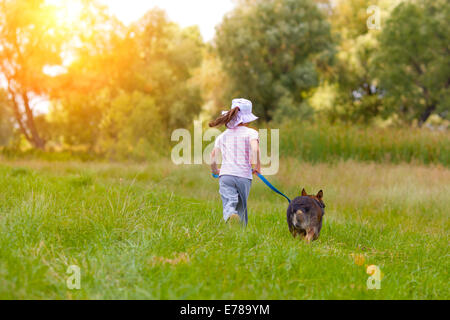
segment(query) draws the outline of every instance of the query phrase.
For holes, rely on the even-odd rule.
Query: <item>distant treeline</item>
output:
[[[390,123],[392,127],[421,127],[430,121],[447,130],[450,113],[450,6],[447,0],[239,0],[234,10],[225,15],[212,42],[204,43],[197,26],[182,28],[170,20],[163,10],[152,9],[132,25],[124,25],[96,0],[80,1],[80,12],[71,12],[70,19],[61,19],[59,3],[40,0],[0,0],[0,145],[10,149],[77,150],[114,159],[142,159],[165,154],[173,129],[191,127],[195,118],[211,118],[229,107],[232,98],[244,97],[253,101],[254,111],[264,123],[275,126],[288,120],[317,124],[307,127],[310,132],[301,142],[302,133],[293,132],[288,144],[296,155],[312,161],[336,157],[396,161],[448,162],[431,134],[417,133],[417,142],[406,134],[397,145],[395,132],[353,129],[352,125],[364,127]],[[48,112],[37,112],[44,101],[50,106]],[[319,125],[332,135],[322,137],[323,131],[318,131]],[[317,145],[330,147],[319,152]],[[336,130],[328,125],[340,123]],[[383,141],[391,136],[395,141]]]

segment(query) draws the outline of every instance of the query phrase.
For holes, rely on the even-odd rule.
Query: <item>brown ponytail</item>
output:
[[[210,127],[215,127],[228,124],[237,114],[239,110],[239,107],[235,107],[226,113],[222,115],[213,121],[212,120],[209,124]]]

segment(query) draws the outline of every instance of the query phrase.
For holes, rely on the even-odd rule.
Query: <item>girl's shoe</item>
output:
[[[228,223],[229,222],[232,224],[234,224],[240,221],[240,218],[238,214],[234,213],[230,215],[226,222]]]

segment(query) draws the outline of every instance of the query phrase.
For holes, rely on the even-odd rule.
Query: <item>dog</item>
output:
[[[323,201],[323,191],[321,190],[315,195],[308,195],[304,189],[302,189],[301,196],[293,199],[290,203],[287,210],[287,221],[289,229],[294,238],[299,234],[303,240],[303,238],[309,243],[314,240],[318,239],[322,226],[322,222],[325,211],[324,212],[325,205]]]

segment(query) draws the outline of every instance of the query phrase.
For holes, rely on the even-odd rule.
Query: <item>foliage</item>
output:
[[[300,109],[307,105],[303,103],[310,90],[318,85],[319,78],[318,69],[329,61],[333,53],[333,42],[331,38],[329,24],[312,0],[278,0],[264,1],[257,1],[242,1],[233,12],[226,16],[217,30],[216,45],[225,70],[229,77],[233,96],[244,96],[251,99],[254,103],[256,113],[266,120],[271,120],[277,109]]]
[[[100,126],[102,139],[99,145],[100,149],[107,153],[111,158],[120,159],[125,157],[138,160],[153,158],[155,153],[162,153],[163,146],[166,146],[163,126],[157,107],[154,101],[151,97],[137,91],[131,94],[128,94],[124,92],[120,94],[113,100],[102,118]]]
[[[280,154],[281,158],[291,157],[309,163],[335,163],[347,160],[380,163],[407,163],[450,166],[450,139],[444,124],[432,129],[426,128],[357,126],[340,123],[330,126],[326,121],[311,124],[298,120],[290,120],[279,123],[260,124],[262,129],[268,127],[280,130]],[[157,118],[153,118],[155,105],[153,100],[146,95],[136,92],[130,95],[124,92],[116,98],[108,110],[101,126],[101,134],[97,141],[97,150],[90,150],[82,145],[72,146],[68,144],[63,148],[52,147],[48,154],[31,150],[21,152],[11,148],[1,151],[0,155],[8,159],[27,159],[61,161],[69,161],[71,155],[74,159],[103,161],[108,160],[126,160],[132,162],[146,162],[164,159],[169,162],[168,156],[173,145],[159,128],[161,124]],[[193,136],[192,126],[188,128]],[[208,145],[204,141],[203,148]]]
[[[0,0],[0,71],[5,79],[12,110],[17,124],[23,135],[37,148],[43,148],[45,144],[35,126],[33,108],[33,99],[48,92],[49,76],[44,73],[44,67],[48,65],[56,65],[61,63],[60,52],[63,40],[60,30],[55,23],[55,11],[43,0]]]
[[[0,146],[8,145],[13,135],[13,127],[11,111],[9,104],[10,103],[8,98],[6,92],[0,90]]]
[[[393,10],[380,36],[380,46],[377,61],[377,70],[382,84],[385,89],[392,111],[407,120],[419,119],[419,125],[424,123],[432,113],[437,113],[444,117],[449,117],[450,75],[449,45],[450,41],[450,7],[447,1],[418,0],[402,3]]]
[[[333,100],[327,108],[323,108],[319,105],[316,109],[320,109],[330,122],[342,121],[352,123],[368,123],[378,116],[386,116],[383,107],[383,90],[380,86],[374,74],[373,66],[374,54],[378,48],[377,36],[378,30],[369,30],[366,22],[369,17],[367,10],[371,5],[377,5],[383,14],[386,10],[387,4],[383,1],[355,0],[338,1],[331,11],[329,19],[332,26],[333,36],[338,42],[335,64],[330,70],[328,77],[329,81],[322,84],[322,86],[328,86],[328,90],[333,89]]]
[[[209,119],[215,116],[224,110],[227,110],[231,104],[228,98],[226,98],[226,94],[230,89],[230,82],[226,73],[223,68],[222,63],[217,52],[211,44],[207,44],[203,53],[203,59],[201,65],[195,74],[194,82],[195,80],[201,89],[202,98],[204,102],[201,115]]]
[[[85,145],[88,149],[110,154],[118,158],[130,156],[139,158],[160,150],[159,144],[162,137],[168,137],[172,129],[189,125],[200,110],[202,103],[199,85],[192,80],[194,76],[193,71],[200,66],[202,55],[202,44],[197,27],[181,29],[176,23],[170,22],[163,11],[155,9],[150,11],[139,21],[130,27],[126,27],[113,20],[106,20],[100,24],[98,37],[85,40],[89,43],[75,51],[75,58],[67,72],[58,77],[63,85],[53,95],[53,109],[49,116],[50,122],[54,129],[54,140],[69,145]],[[112,25],[107,33],[103,30],[105,22]],[[141,150],[139,156],[133,153],[136,148]],[[94,38],[96,43],[90,43]]]
[[[288,119],[295,123],[315,121],[322,126],[325,121],[337,125],[336,132],[341,132],[341,124],[376,125],[385,120],[399,124],[425,123],[431,115],[434,123],[440,123],[450,116],[449,65],[449,6],[445,0],[347,0],[237,0],[236,8],[225,16],[212,43],[203,43],[198,27],[183,28],[171,21],[165,12],[155,8],[143,14],[142,18],[130,25],[124,25],[97,0],[25,1],[0,0],[0,133],[0,144],[23,148],[31,147],[48,150],[78,150],[116,159],[146,159],[162,152],[170,142],[170,132],[176,128],[190,128],[193,120],[209,118],[229,107],[231,99],[240,96],[252,99],[256,113],[262,121],[280,127]],[[369,30],[366,23],[369,16],[366,8],[376,4],[381,10],[381,30]],[[404,162],[418,157],[424,162],[443,162],[434,156],[427,160],[408,151],[397,159]],[[35,110],[41,101],[50,102],[50,111],[42,113]],[[378,156],[366,156],[379,161]]]
[[[382,128],[348,125],[338,125],[330,126],[325,123],[320,123],[313,125],[291,121],[279,126],[280,130],[280,155],[292,157],[313,163],[322,162],[333,162],[351,159],[357,161],[365,161],[399,163],[406,162],[430,164],[435,163],[450,167],[450,137],[446,131],[432,131],[428,129],[415,129],[407,127],[399,128]]]
[[[367,33],[356,38],[347,40],[337,55],[336,72],[338,79],[338,95],[332,108],[328,111],[327,115],[331,122],[338,120],[355,123],[355,122],[368,123],[374,118],[383,114],[383,102],[382,98],[383,92],[373,74],[373,60],[374,54],[377,50],[377,42],[372,33]]]
[[[111,96],[109,89],[102,89],[97,91],[83,94],[79,92],[67,92],[63,98],[54,101],[48,117],[52,140],[62,145],[77,146],[84,146],[90,150],[94,150],[100,137],[100,125],[104,111],[110,102]]]
[[[140,21],[132,27],[131,31],[136,39],[139,59],[133,60],[135,75],[138,74],[139,83],[135,83],[134,90],[139,90],[149,94],[155,99],[164,127],[168,130],[187,126],[200,111],[202,104],[202,100],[198,84],[192,81],[193,71],[200,66],[202,58],[202,50],[203,44],[198,27],[190,27],[182,29],[176,24],[169,21],[166,14],[162,10],[154,9],[147,13]]]

